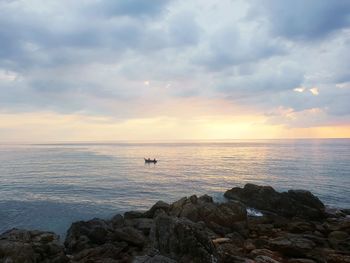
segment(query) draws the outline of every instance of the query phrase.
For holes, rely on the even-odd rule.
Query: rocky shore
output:
[[[331,263],[350,262],[350,213],[348,209],[328,211],[320,200],[308,191],[296,190],[280,193],[269,186],[260,186],[248,184],[241,188],[232,188],[223,195],[229,200],[224,203],[215,203],[211,197],[206,195],[199,197],[195,196],[185,197],[171,204],[159,201],[147,211],[131,211],[121,215],[116,215],[109,220],[95,219],[73,223],[68,230],[64,244],[60,243],[57,235],[51,232],[12,229],[0,235],[0,263],[37,263],[41,262],[64,263],[107,263],[126,262],[147,263],[208,262],[227,263],[231,262],[262,263],[302,263],[327,262]],[[247,207],[262,211],[263,216],[252,216],[247,213]]]

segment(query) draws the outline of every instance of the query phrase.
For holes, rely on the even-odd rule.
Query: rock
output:
[[[297,222],[292,222],[288,224],[288,231],[292,233],[299,233],[312,232],[316,229],[314,224],[310,222],[304,221],[295,221]]]
[[[346,251],[350,251],[350,240],[349,235],[347,232],[341,231],[334,231],[329,234],[328,239],[332,247],[335,249]]]
[[[156,204],[151,207],[151,209],[146,212],[145,213],[145,217],[149,217],[152,218],[160,213],[168,213],[169,209],[170,209],[170,205],[169,204],[162,201],[158,201]]]
[[[89,221],[80,221],[73,223],[69,229],[68,228],[66,239],[64,243],[68,253],[71,254],[76,253],[82,250],[98,245],[104,244],[107,240],[109,233],[113,232],[113,228],[104,220],[95,218]]]
[[[135,257],[132,263],[176,263],[178,262],[174,260],[164,256],[160,255],[156,255],[154,256],[139,256]]]
[[[325,217],[325,208],[322,202],[318,198],[308,191],[300,190],[290,190],[287,192],[280,193],[276,191],[270,186],[260,186],[252,184],[247,184],[242,188],[236,187],[225,192],[224,196],[229,199],[237,200],[242,202],[246,205],[258,209],[273,212],[286,217],[296,217],[319,220]]]
[[[163,255],[179,261],[180,262],[212,262],[214,255],[215,248],[202,225],[191,221],[185,218],[177,218],[164,215],[160,215],[155,220],[155,224],[151,231],[151,239],[154,245],[159,251]]]
[[[0,262],[11,263],[29,263],[46,262],[65,263],[70,260],[65,255],[63,246],[59,242],[59,237],[55,234],[51,232],[31,231],[16,229],[12,229],[0,235]]]
[[[341,213],[342,212],[347,215],[350,215],[350,209],[341,209]]]
[[[125,225],[127,226],[131,226],[143,232],[143,234],[148,235],[153,225],[153,221],[154,222],[152,218],[137,218],[133,219],[125,220]]]
[[[118,214],[114,216],[111,220],[112,226],[115,228],[121,227],[125,225],[124,217],[122,215]]]
[[[269,240],[269,244],[273,249],[278,251],[285,255],[289,256],[298,257],[302,257],[306,255],[309,251],[313,250],[316,246],[316,244],[312,241],[308,239],[292,234],[286,234],[286,235],[276,238]]]
[[[282,261],[282,258],[280,254],[274,251],[273,251],[266,249],[255,249],[251,251],[250,254],[252,258],[255,258],[259,256],[266,256],[273,259],[277,261]]]
[[[230,243],[231,241],[231,239],[229,238],[215,238],[217,239],[213,239],[212,242],[215,246],[217,246],[224,243]]]
[[[208,196],[203,196],[199,198],[195,196],[191,196],[190,198],[183,198],[174,203],[170,206],[169,215],[180,217],[185,217],[189,219],[194,222],[203,221],[207,226],[213,230],[218,233],[223,234],[230,232],[230,229],[237,227],[237,223],[242,222],[246,222],[247,216],[246,208],[241,203],[235,202],[231,202],[219,204],[213,202],[212,198]]]
[[[289,258],[288,263],[316,263],[315,261],[311,259],[301,258],[292,258],[294,259],[290,259]]]
[[[336,253],[332,253],[332,254],[327,253],[326,255],[325,253],[325,258],[327,263],[350,263],[350,255],[345,255]]]
[[[280,261],[278,261],[270,257],[264,255],[260,255],[258,256],[254,259],[256,263],[280,263]]]
[[[124,215],[124,219],[130,219],[139,218],[148,217],[144,214],[147,212],[137,211],[127,211],[129,212],[125,212]]]
[[[95,262],[102,261],[104,262],[113,260],[117,260],[123,258],[131,258],[131,256],[122,253],[125,248],[127,247],[127,243],[115,243],[113,244],[109,243],[107,244],[103,244],[103,245],[91,248],[85,249],[74,255],[73,258],[74,262]]]
[[[124,227],[122,228],[116,229],[112,235],[112,240],[115,241],[124,241],[131,245],[139,247],[143,247],[143,246],[145,243],[145,238],[143,234],[138,230],[132,227]]]

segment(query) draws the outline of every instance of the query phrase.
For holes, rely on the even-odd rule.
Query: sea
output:
[[[241,187],[248,183],[263,185],[270,185],[279,191],[291,189],[308,189],[322,200],[327,206],[337,208],[350,208],[350,139],[303,139],[301,140],[253,140],[174,142],[92,143],[19,144],[0,144],[0,232],[13,228],[35,229],[53,231],[64,237],[67,230],[73,221],[92,219],[96,217],[108,219],[116,214],[132,210],[144,210],[149,208],[158,200],[173,202],[185,196],[209,194],[218,202],[224,202],[223,192],[234,187]],[[144,157],[158,160],[157,164],[145,164]]]

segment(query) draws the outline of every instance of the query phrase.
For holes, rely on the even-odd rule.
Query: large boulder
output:
[[[63,246],[59,242],[59,237],[55,234],[51,232],[33,231],[14,229],[12,229],[0,235],[0,262],[17,263],[48,263],[52,262],[59,263],[65,263],[70,260],[65,255]]]
[[[195,223],[185,218],[180,218],[164,215],[160,215],[155,220],[154,228],[151,231],[151,239],[155,248],[159,250],[160,254],[181,262],[210,263],[214,261],[215,248],[205,229],[202,224]]]
[[[173,203],[170,207],[169,211],[169,215],[179,217],[184,217],[189,219],[194,222],[203,221],[207,226],[215,231],[225,228],[229,231],[233,228],[237,227],[237,223],[246,222],[247,218],[247,214],[245,206],[239,202],[215,203],[212,198],[208,196],[203,196],[198,198],[194,195],[189,198],[185,197]]]
[[[315,196],[311,192],[302,190],[290,190],[287,192],[280,193],[276,191],[270,186],[260,186],[252,184],[247,184],[242,188],[236,187],[225,192],[224,196],[229,199],[237,200],[242,202],[248,206],[258,209],[273,212],[286,217],[299,217],[301,218],[318,220],[325,217],[325,205]]]
[[[72,224],[67,233],[65,244],[67,253],[71,255],[74,262],[84,263],[89,262],[130,262],[136,252],[141,251],[146,243],[146,238],[142,230],[135,228],[134,225],[146,228],[145,223],[140,220],[142,219],[126,219],[120,215],[116,215],[110,220],[95,219],[88,221],[80,221]]]

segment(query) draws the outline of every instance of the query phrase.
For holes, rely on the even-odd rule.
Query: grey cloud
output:
[[[219,71],[232,66],[251,62],[255,62],[275,56],[279,55],[283,55],[287,52],[286,48],[282,42],[271,38],[264,32],[257,28],[249,34],[243,34],[238,27],[232,26],[222,28],[209,37],[209,43],[208,48],[206,48],[198,54],[194,61],[198,64],[203,65],[210,70]]]
[[[253,1],[252,9],[247,19],[256,19],[254,16],[262,13],[263,19],[267,19],[273,33],[280,36],[293,39],[304,39],[308,40],[313,39],[319,39],[327,36],[333,32],[350,26],[350,2],[347,0],[330,1],[326,0],[298,0],[290,1],[269,0],[265,1]]]

